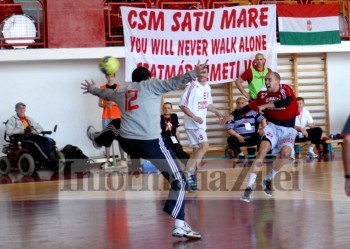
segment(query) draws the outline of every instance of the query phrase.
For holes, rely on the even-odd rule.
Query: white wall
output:
[[[79,84],[85,79],[94,79],[97,83],[102,84],[106,82],[104,75],[98,70],[98,60],[106,55],[112,55],[121,58],[121,67],[117,75],[116,82],[124,83],[124,51],[119,48],[99,48],[87,50],[53,49],[27,50],[20,51],[10,50],[0,50],[0,85],[1,89],[0,122],[6,121],[11,116],[15,114],[14,107],[16,102],[23,101],[27,106],[27,114],[35,119],[47,130],[52,130],[56,123],[58,127],[55,137],[58,147],[61,148],[67,144],[72,144],[80,147],[87,156],[101,156],[104,151],[94,149],[86,135],[86,127],[91,124],[101,129],[101,110],[98,106],[98,97],[83,94]],[[330,123],[331,133],[339,133],[350,112],[350,83],[347,76],[350,65],[350,52],[347,48],[345,52],[328,52],[328,59]],[[2,137],[4,133],[4,125],[0,124],[0,147],[5,143]],[[294,53],[290,49],[277,52],[282,53]],[[113,55],[111,51],[119,51]]]
[[[350,114],[350,77],[347,75],[350,75],[350,52],[344,53],[328,53],[328,59],[327,68],[328,66],[329,96],[330,120],[330,129],[331,133],[340,133],[342,130],[345,122]]]
[[[101,129],[101,117],[102,109],[98,107],[98,98],[89,94],[83,94],[79,84],[85,79],[89,80],[93,79],[99,84],[106,83],[104,76],[98,69],[98,59],[85,59],[83,60],[74,60],[44,61],[46,60],[34,61],[0,62],[0,77],[1,95],[0,118],[1,123],[5,121],[11,116],[15,114],[14,106],[19,101],[24,102],[27,106],[27,115],[32,117],[43,126],[45,130],[52,130],[56,123],[58,128],[54,138],[59,148],[61,148],[67,144],[72,144],[81,148],[86,155],[93,156],[97,156],[102,155],[103,150],[95,150],[86,135],[86,129],[88,125],[93,124],[97,129]],[[116,82],[124,82],[124,59],[121,59],[121,68],[117,75]],[[4,142],[3,137],[5,126],[0,123],[0,143],[1,149]],[[120,151],[116,147],[116,152]]]

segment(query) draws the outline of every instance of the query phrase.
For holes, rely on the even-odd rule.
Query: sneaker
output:
[[[241,152],[241,153],[238,154],[237,158],[241,159],[245,159],[245,154]]]
[[[239,199],[246,202],[250,202],[251,198],[251,195],[253,191],[251,187],[247,187],[245,190],[243,196]]]
[[[112,165],[111,162],[107,161],[100,166],[105,169],[109,169],[116,168],[116,166]]]
[[[245,158],[246,158],[244,154],[244,152],[243,154],[242,152],[238,154],[237,159],[238,157],[237,163],[239,163],[239,164],[244,162]]]
[[[197,180],[196,175],[190,175],[187,181],[187,184],[186,185],[188,190],[191,191],[196,191],[197,189]]]
[[[96,133],[97,133],[95,128],[91,125],[89,126],[88,126],[87,130],[87,134],[88,138],[92,141],[93,145],[96,149],[100,148],[101,146],[98,145],[95,141]]]
[[[181,227],[175,228],[174,228],[172,232],[172,236],[177,237],[184,237],[190,239],[201,239],[201,234],[192,230],[190,226],[185,222],[185,225]]]
[[[319,158],[317,157],[319,156],[312,151],[308,151],[306,154],[306,157],[313,159]]]
[[[126,160],[121,160],[120,165],[117,167],[122,168],[127,168],[128,166],[128,164]]]
[[[264,181],[263,179],[262,186],[263,189],[265,194],[270,197],[272,196],[271,181],[272,180],[269,180],[265,179]]]

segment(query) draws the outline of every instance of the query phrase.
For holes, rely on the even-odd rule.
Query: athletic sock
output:
[[[308,152],[313,152],[314,148],[315,147],[311,146],[308,148]]]
[[[255,173],[251,173],[249,177],[248,186],[248,187],[253,188],[253,186],[256,180],[257,176],[257,174]]]
[[[176,219],[175,220],[175,227],[177,228],[185,226],[185,221],[184,220]]]
[[[270,182],[277,173],[277,170],[276,172],[273,168],[268,174],[265,179],[266,180],[270,180]]]
[[[187,173],[188,173],[188,176],[195,175],[195,169],[197,168],[194,167],[190,169],[189,169]]]

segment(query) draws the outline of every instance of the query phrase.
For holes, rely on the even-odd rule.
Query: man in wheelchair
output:
[[[42,126],[30,117],[25,115],[26,109],[26,104],[20,102],[15,105],[16,114],[9,119],[6,124],[6,133],[9,137],[11,142],[21,142],[22,146],[28,148],[33,157],[37,159],[48,163],[52,162],[56,163],[58,160],[55,150],[55,142],[51,138],[39,135],[40,133],[42,134],[43,130]]]

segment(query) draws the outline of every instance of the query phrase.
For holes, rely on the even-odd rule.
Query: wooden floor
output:
[[[171,237],[173,220],[161,210],[167,194],[167,186],[159,174],[129,175],[112,171],[106,172],[94,167],[84,174],[68,173],[64,175],[56,175],[48,170],[41,170],[35,177],[24,177],[16,173],[0,177],[0,248],[50,248],[85,248],[133,248],[137,249],[150,248],[211,248],[328,248],[350,248],[350,198],[345,197],[343,187],[344,183],[341,158],[339,152],[330,161],[311,161],[299,160],[298,165],[286,165],[274,180],[274,198],[266,198],[260,188],[261,176],[258,178],[252,201],[247,203],[238,200],[246,186],[248,167],[233,164],[231,160],[208,160],[198,173],[201,190],[195,193],[188,193],[186,197],[186,218],[193,229],[202,233],[202,239],[194,241]],[[262,173],[264,177],[271,164],[267,164]]]

